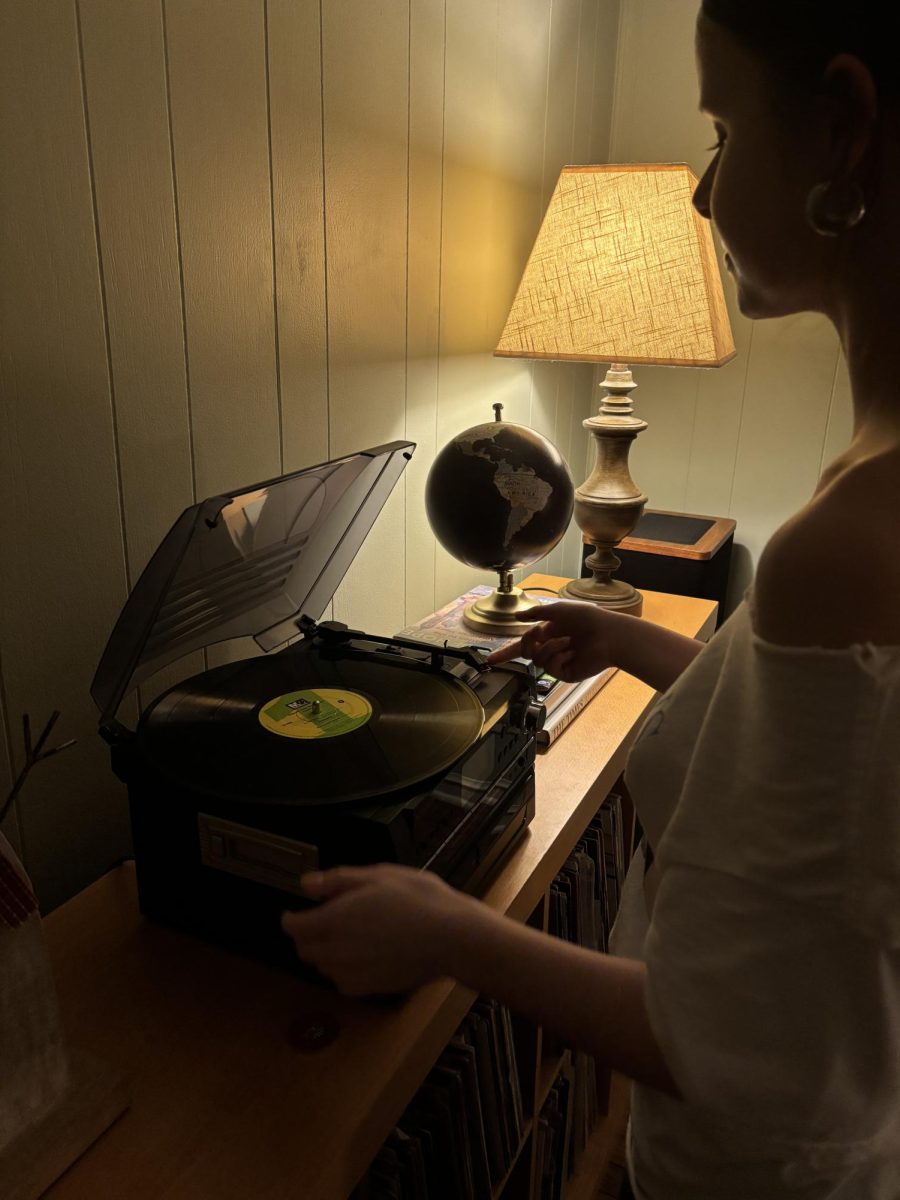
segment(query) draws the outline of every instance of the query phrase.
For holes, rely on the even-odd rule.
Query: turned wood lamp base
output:
[[[641,617],[643,606],[643,596],[636,588],[622,580],[608,580],[604,583],[600,583],[594,578],[574,579],[559,590],[560,598],[588,601],[615,611]],[[591,566],[590,557],[585,564]]]
[[[592,578],[573,580],[560,589],[560,597],[591,602],[615,611],[641,616],[643,597],[631,584],[611,577],[621,564],[613,548],[632,531],[642,513],[648,498],[636,486],[629,473],[628,456],[632,442],[648,423],[633,416],[630,394],[637,386],[627,365],[614,363],[610,366],[602,385],[606,390],[597,415],[582,422],[595,442],[595,461],[592,473],[575,492],[575,521],[595,548],[584,564],[592,571]]]

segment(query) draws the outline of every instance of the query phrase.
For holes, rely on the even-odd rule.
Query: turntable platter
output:
[[[451,675],[429,670],[420,663],[386,662],[377,658],[321,656],[301,644],[278,655],[247,660],[211,669],[180,684],[163,695],[144,715],[138,733],[143,752],[162,772],[180,785],[245,803],[321,805],[358,802],[415,787],[444,773],[480,737],[485,713],[471,689]]]

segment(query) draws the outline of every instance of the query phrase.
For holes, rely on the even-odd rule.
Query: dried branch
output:
[[[35,744],[32,747],[30,716],[26,713],[22,716],[25,762],[0,810],[0,826],[5,819],[12,804],[20,792],[29,773],[36,763],[67,749],[76,744],[76,739],[71,739],[45,751],[44,746],[60,715],[59,710],[54,710]]]

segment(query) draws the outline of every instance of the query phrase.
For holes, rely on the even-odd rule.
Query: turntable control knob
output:
[[[545,709],[542,703],[530,702],[527,708],[525,716],[525,727],[530,731],[535,733],[542,729],[545,721]]]

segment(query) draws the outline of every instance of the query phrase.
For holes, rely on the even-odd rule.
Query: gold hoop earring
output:
[[[841,185],[826,181],[816,185],[810,190],[806,205],[806,219],[811,228],[822,237],[838,237],[859,225],[866,213],[865,197],[858,183],[852,181]]]

